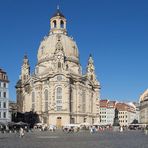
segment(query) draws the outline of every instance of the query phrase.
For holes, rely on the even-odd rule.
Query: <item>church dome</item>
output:
[[[57,43],[59,39],[57,38],[60,38],[61,46],[62,44],[63,49],[66,59],[72,62],[79,63],[79,58],[78,49],[76,43],[72,38],[67,36],[68,35],[60,34],[51,34],[53,35],[49,35],[49,36],[44,38],[44,39],[41,43],[39,47],[38,54],[38,63],[41,63],[48,60],[52,60],[52,58],[55,52]]]
[[[38,52],[38,63],[41,63],[45,61],[52,60],[52,58],[55,52],[56,48],[58,42],[60,42],[60,45],[64,52],[66,60],[77,63],[79,63],[79,56],[78,49],[76,43],[72,38],[67,35],[66,24],[66,19],[62,13],[61,13],[58,8],[57,11],[50,20],[50,31],[48,36],[44,38],[39,47]]]
[[[148,99],[148,89],[146,89],[142,95],[140,97],[140,102],[145,101],[147,101]]]

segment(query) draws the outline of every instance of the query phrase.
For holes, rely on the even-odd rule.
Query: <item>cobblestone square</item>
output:
[[[18,134],[13,133],[7,134],[9,133],[1,134],[0,132],[0,148],[148,148],[148,136],[144,135],[145,134],[141,131],[127,131],[122,133],[116,132],[100,132],[92,134],[92,135],[87,131],[76,133],[64,133],[61,131],[57,131],[53,133],[48,131],[44,132],[43,132],[35,131],[37,132],[26,133],[24,137],[20,138]]]

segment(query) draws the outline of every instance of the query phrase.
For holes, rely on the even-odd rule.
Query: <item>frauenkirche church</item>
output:
[[[82,70],[81,66],[79,62],[79,55],[78,48],[75,41],[70,37],[68,36],[66,26],[66,19],[58,8],[57,11],[50,20],[50,31],[48,35],[44,38],[39,47],[38,52],[37,59],[37,63],[34,72],[34,74],[30,74],[30,67],[28,58],[25,54],[23,61],[20,78],[16,85],[18,112],[25,112],[34,111],[39,114],[40,120],[44,123],[56,125],[58,127],[71,123],[82,123],[86,122],[91,124],[99,122],[99,118],[98,101],[100,98],[100,83],[96,79],[94,63],[91,55],[88,60],[88,64],[86,68],[86,73],[82,75]]]

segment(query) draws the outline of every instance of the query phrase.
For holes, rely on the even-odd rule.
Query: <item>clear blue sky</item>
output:
[[[31,69],[32,73],[37,62],[37,52],[40,42],[44,36],[48,34],[50,28],[49,23],[49,19],[55,12],[57,4],[59,4],[61,10],[67,19],[67,27],[69,35],[74,37],[77,43],[79,49],[81,65],[82,65],[84,71],[87,64],[89,54],[92,53],[95,64],[97,77],[101,84],[101,98],[107,98],[114,100],[137,101],[140,95],[148,86],[148,0],[2,0],[0,2],[0,65],[8,74],[10,81],[10,97],[15,101],[16,95],[14,87],[19,77],[24,54],[27,53],[30,60]]]

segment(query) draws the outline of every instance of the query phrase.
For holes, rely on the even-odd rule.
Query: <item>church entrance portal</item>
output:
[[[57,128],[61,128],[62,124],[61,126],[61,122],[62,118],[61,117],[57,117],[57,119],[56,124]]]

